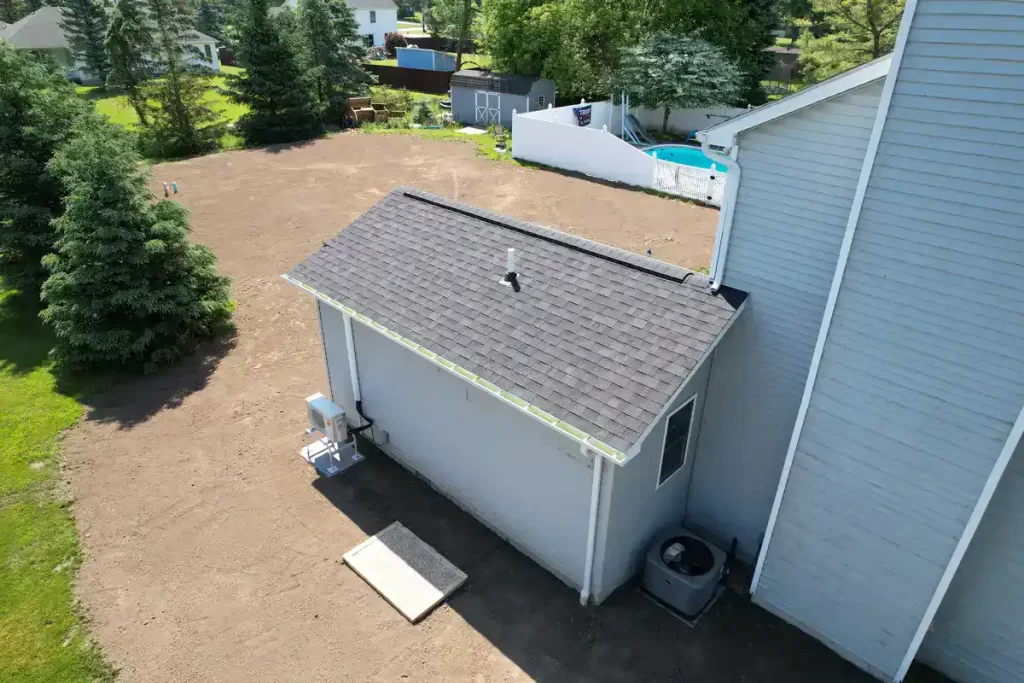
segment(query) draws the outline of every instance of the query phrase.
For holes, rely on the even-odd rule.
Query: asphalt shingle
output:
[[[622,451],[633,445],[738,312],[747,294],[724,287],[714,294],[705,275],[407,188],[397,188],[290,272],[291,278],[349,307]],[[502,284],[508,248],[515,248],[520,293]]]

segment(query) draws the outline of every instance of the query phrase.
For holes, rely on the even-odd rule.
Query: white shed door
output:
[[[500,123],[500,94],[491,92],[479,91],[475,91],[475,123],[484,125]]]

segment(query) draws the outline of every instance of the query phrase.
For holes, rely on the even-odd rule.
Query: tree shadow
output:
[[[314,138],[284,143],[277,143],[257,148],[265,153],[270,154],[278,154],[282,152],[309,146],[321,139],[325,139],[326,136],[319,136]]]
[[[61,389],[81,394],[81,400],[87,407],[86,419],[103,423],[115,423],[122,429],[129,429],[146,421],[161,410],[180,406],[187,397],[205,387],[221,361],[237,344],[237,333],[233,330],[221,337],[201,344],[194,353],[174,365],[147,376],[127,376],[97,380],[71,380]],[[84,390],[79,388],[84,382],[88,388]]]
[[[54,338],[52,331],[43,324],[39,317],[39,302],[31,297],[14,291],[0,292],[0,371],[22,374],[30,372],[47,363],[49,354]]]

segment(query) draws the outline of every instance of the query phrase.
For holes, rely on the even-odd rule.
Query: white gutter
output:
[[[599,511],[600,492],[604,458],[595,453],[593,457],[593,471],[592,484],[584,574],[580,596],[580,604],[584,606],[588,604],[591,594],[592,575],[595,551]],[[581,452],[585,457],[588,453],[588,446],[582,445]]]
[[[709,272],[709,276],[712,282],[712,291],[717,291],[722,283],[735,209],[736,200],[741,179],[741,169],[737,161],[739,150],[738,143],[734,140],[728,157],[710,149],[706,132],[700,132],[696,135],[701,142],[702,152],[709,158],[724,165],[727,169],[726,189],[719,215],[713,254]]]

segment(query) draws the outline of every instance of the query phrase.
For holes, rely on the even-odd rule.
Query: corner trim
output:
[[[794,458],[808,411],[810,400],[817,378],[825,343],[829,333],[838,296],[846,268],[881,137],[887,118],[917,0],[907,0],[894,52],[890,62],[885,62],[886,78],[858,182],[822,320],[807,378],[770,515],[756,565],[750,589],[751,595],[755,595],[775,527],[784,494],[791,472]],[[878,61],[875,68],[880,68],[883,63]]]

